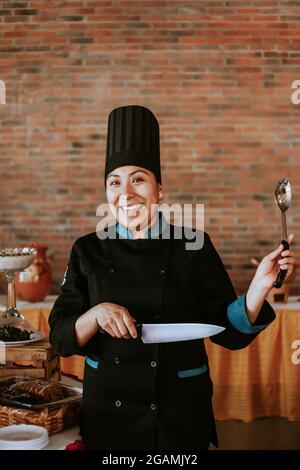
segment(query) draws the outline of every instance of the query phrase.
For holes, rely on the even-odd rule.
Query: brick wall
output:
[[[107,116],[113,107],[129,104],[141,104],[151,108],[160,119],[163,178],[166,202],[205,203],[205,225],[226,266],[238,293],[246,288],[254,272],[248,258],[254,255],[260,257],[275,248],[281,238],[280,214],[273,201],[274,186],[283,176],[291,179],[293,193],[293,206],[288,213],[288,227],[298,238],[300,219],[297,208],[299,201],[300,107],[291,103],[292,82],[300,78],[300,2],[280,0],[144,1],[43,0],[38,1],[2,1],[0,13],[0,79],[6,83],[6,105],[0,105],[1,159],[0,204],[1,246],[21,246],[30,241],[39,241],[48,245],[53,255],[54,280],[51,292],[57,292],[72,243],[78,236],[94,230],[97,222],[95,214],[97,205],[105,201],[103,177]],[[297,281],[293,292],[299,292]]]

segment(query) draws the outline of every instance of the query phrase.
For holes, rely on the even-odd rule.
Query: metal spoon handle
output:
[[[280,270],[277,276],[276,280],[273,284],[273,287],[278,288],[280,288],[281,287],[286,275],[287,271],[288,270]],[[286,240],[282,240],[281,243],[283,244],[284,248],[284,250],[288,250],[289,248],[289,244]]]
[[[286,216],[285,211],[282,211],[281,213],[282,229],[282,234],[283,240],[287,240],[287,233],[286,220]]]

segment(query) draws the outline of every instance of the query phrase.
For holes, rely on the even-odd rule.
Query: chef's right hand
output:
[[[99,326],[113,337],[129,339],[130,338],[137,338],[137,332],[134,323],[136,321],[130,314],[128,310],[124,307],[117,304],[112,303],[108,302],[104,302],[97,305],[93,308],[94,317]]]

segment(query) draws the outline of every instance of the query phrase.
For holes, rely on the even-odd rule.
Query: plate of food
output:
[[[40,340],[46,337],[44,333],[36,330],[30,323],[25,320],[17,318],[2,318],[0,321],[0,343],[4,344],[6,347],[13,346],[19,346],[29,344]]]

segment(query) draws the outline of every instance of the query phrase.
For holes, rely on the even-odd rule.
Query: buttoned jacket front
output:
[[[207,233],[204,233],[204,243],[202,249],[186,250],[186,243],[191,237],[174,239],[174,228],[171,224],[171,239],[158,238],[130,240],[119,238],[113,240],[93,233],[78,239],[73,246],[62,291],[54,306],[49,319],[51,330],[50,339],[58,353],[65,357],[76,353],[88,357],[85,363],[82,436],[89,449],[196,449],[207,448],[210,442],[217,444],[212,406],[213,385],[210,378],[208,361],[203,340],[197,340],[158,344],[144,344],[141,339],[118,339],[106,334],[97,333],[83,348],[79,348],[75,336],[75,324],[78,317],[95,305],[105,302],[112,302],[127,308],[138,323],[198,322],[216,324],[226,327],[224,332],[211,338],[213,342],[230,349],[238,349],[247,346],[259,332],[248,334],[240,331],[231,323],[226,309],[237,297],[226,270]],[[269,304],[265,301],[255,324],[268,324],[276,317]]]

